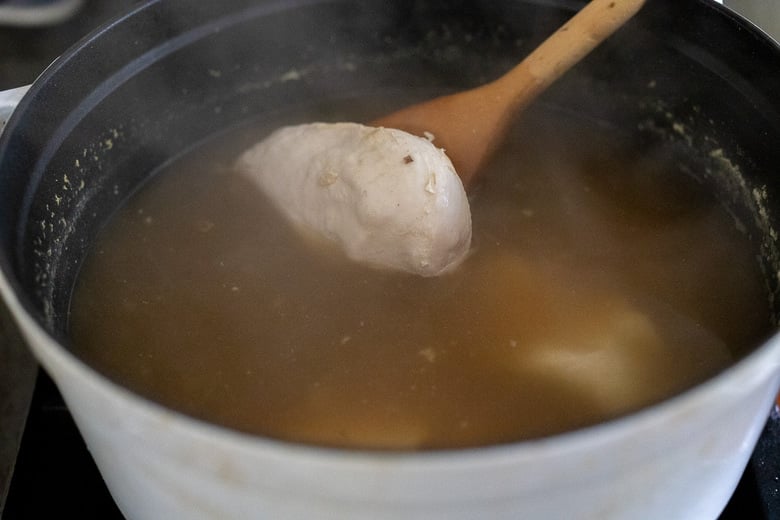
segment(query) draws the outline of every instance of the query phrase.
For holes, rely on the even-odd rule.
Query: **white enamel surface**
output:
[[[478,450],[415,454],[388,454],[317,449],[253,438],[192,420],[141,399],[102,378],[62,349],[26,314],[3,278],[0,288],[39,360],[55,379],[111,491],[126,516],[132,520],[170,518],[205,519],[286,518],[393,518],[448,519],[491,518],[602,519],[716,518],[733,491],[750,456],[777,391],[780,344],[776,338],[720,376],[676,398],[632,416],[600,426],[538,441]]]
[[[0,134],[1,134],[7,122],[10,118],[12,113],[15,109],[19,102],[29,89],[30,85],[20,87],[3,91],[0,91]]]

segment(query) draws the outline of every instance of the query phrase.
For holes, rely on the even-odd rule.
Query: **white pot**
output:
[[[769,413],[780,384],[780,339],[776,335],[727,370],[678,396],[634,414],[593,427],[543,439],[485,448],[415,453],[387,453],[318,448],[245,435],[204,423],[143,399],[108,380],[76,358],[55,339],[47,306],[37,304],[12,266],[15,251],[0,257],[0,292],[36,356],[58,386],[115,500],[128,520],[277,518],[468,519],[713,519],[719,515],[737,485]],[[52,139],[77,126],[89,102],[98,106],[131,77],[121,63],[110,70],[113,75],[79,98],[78,81],[62,93],[74,107],[61,125],[52,130]],[[67,57],[30,92],[34,100],[58,89],[58,74],[72,74],[82,64],[106,57],[87,44],[81,52]],[[151,70],[158,56],[174,56],[185,43],[219,33],[210,26],[199,27],[148,51],[142,48],[133,64]],[[201,82],[226,81],[227,72],[205,69]],[[282,94],[300,86],[269,82]],[[55,145],[40,151],[47,160],[58,152]],[[137,15],[157,20],[153,6]],[[28,104],[20,120],[37,108]],[[119,23],[105,33],[123,32]],[[76,206],[78,217],[85,206]],[[146,39],[132,45],[148,45]]]

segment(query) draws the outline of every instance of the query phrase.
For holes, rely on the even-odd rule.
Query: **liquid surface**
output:
[[[764,337],[769,327],[769,310],[754,246],[737,230],[733,218],[697,183],[677,173],[659,157],[625,151],[615,138],[576,121],[533,114],[498,154],[472,195],[473,252],[455,273],[433,278],[375,270],[354,263],[299,237],[248,182],[232,172],[231,163],[257,128],[222,137],[177,160],[126,205],[105,230],[87,260],[73,298],[70,327],[75,352],[105,374],[145,396],[192,415],[239,430],[298,442],[384,449],[438,449],[501,443],[548,435],[600,422],[668,397],[720,371]]]

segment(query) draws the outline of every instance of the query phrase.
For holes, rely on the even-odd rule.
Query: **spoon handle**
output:
[[[638,12],[647,0],[591,0],[586,6],[550,36],[519,64],[493,83],[507,89],[515,90],[514,98],[518,108],[526,104],[576,64]]]
[[[373,121],[371,125],[400,129],[419,136],[433,134],[436,138],[436,144],[446,150],[464,185],[469,186],[482,166],[501,141],[515,115],[532,101],[546,88],[614,32],[641,8],[646,0],[592,0],[565,24],[549,37],[520,63],[501,77],[487,84],[465,91],[440,97],[408,107]]]

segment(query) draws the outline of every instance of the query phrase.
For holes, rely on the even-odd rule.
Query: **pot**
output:
[[[499,75],[584,4],[576,1],[520,0],[481,4],[464,1],[234,1],[152,0],[99,29],[66,53],[37,80],[20,103],[0,141],[0,290],[36,357],[57,384],[119,508],[130,519],[185,518],[631,518],[716,518],[737,486],[780,385],[780,339],[772,335],[728,369],[672,399],[600,425],[542,439],[492,447],[415,453],[326,449],[250,436],[207,424],[147,400],[110,381],[69,353],[67,329],[69,297],[81,263],[98,228],[161,164],[209,136],[256,116],[270,117],[315,99],[343,100],[369,93],[420,99],[473,86]],[[777,291],[777,166],[780,162],[780,48],[750,24],[712,1],[653,0],[638,16],[539,99],[634,133],[638,141],[662,142],[676,153],[681,170],[726,187],[728,206],[756,237],[773,300]],[[377,107],[373,116],[394,107]]]

